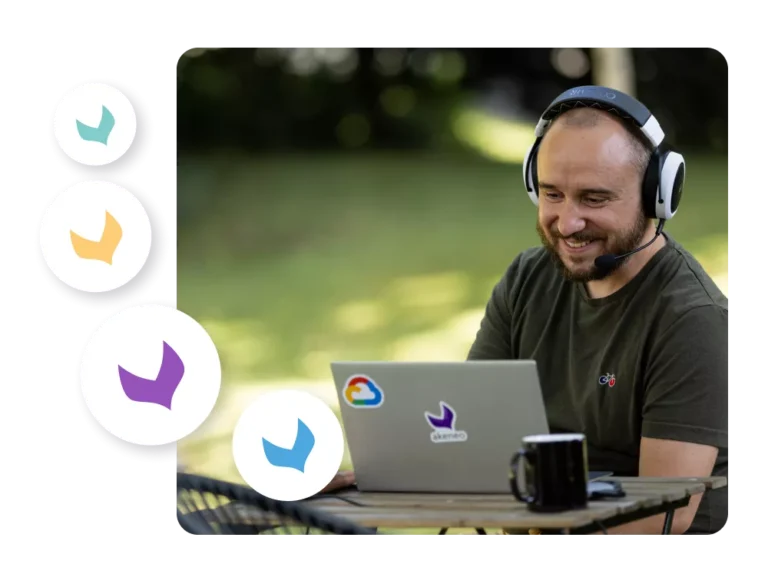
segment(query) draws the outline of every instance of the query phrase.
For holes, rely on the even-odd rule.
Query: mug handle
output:
[[[520,449],[513,457],[510,466],[509,476],[511,489],[512,493],[516,499],[524,503],[531,503],[535,501],[535,497],[530,494],[522,494],[519,488],[517,479],[519,462],[526,457],[527,453],[524,449]]]

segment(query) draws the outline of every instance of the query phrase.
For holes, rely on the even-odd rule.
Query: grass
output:
[[[213,415],[199,430],[179,444],[180,456],[195,471],[242,483],[230,453],[231,431],[252,392],[274,387],[308,388],[333,401],[329,361],[354,359],[449,360],[465,358],[492,286],[519,251],[539,244],[534,228],[536,211],[522,188],[521,168],[462,156],[410,155],[324,156],[182,160],[179,165],[179,200],[184,213],[179,219],[178,308],[203,323],[219,349],[223,370],[222,394]],[[678,215],[667,224],[667,231],[690,250],[721,285],[727,286],[727,160],[701,156],[689,158],[685,195]],[[342,467],[351,467],[347,453]]]

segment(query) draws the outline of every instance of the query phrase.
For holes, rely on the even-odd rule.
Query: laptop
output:
[[[331,366],[348,446],[359,490],[373,492],[510,493],[509,474],[510,462],[525,435],[550,433],[548,425],[535,360],[506,360],[501,361],[425,362],[332,362]]]

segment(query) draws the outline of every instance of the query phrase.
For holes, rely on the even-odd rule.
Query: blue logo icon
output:
[[[102,106],[102,116],[98,127],[94,128],[76,120],[78,133],[83,140],[97,142],[107,145],[107,141],[115,125],[115,119],[111,112],[104,106]]]
[[[266,439],[262,438],[265,456],[270,464],[277,467],[281,467],[292,468],[300,472],[304,473],[305,464],[313,449],[315,444],[315,438],[313,433],[301,419],[298,419],[298,425],[296,437],[294,444],[292,448],[284,448],[277,446]]]

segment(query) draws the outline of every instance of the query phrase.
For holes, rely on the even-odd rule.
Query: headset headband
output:
[[[565,91],[550,104],[542,115],[535,129],[536,138],[541,138],[545,130],[552,120],[562,113],[575,107],[594,107],[613,114],[633,122],[649,140],[655,149],[659,148],[665,136],[657,120],[645,106],[630,96],[616,90],[598,86],[582,86]]]

